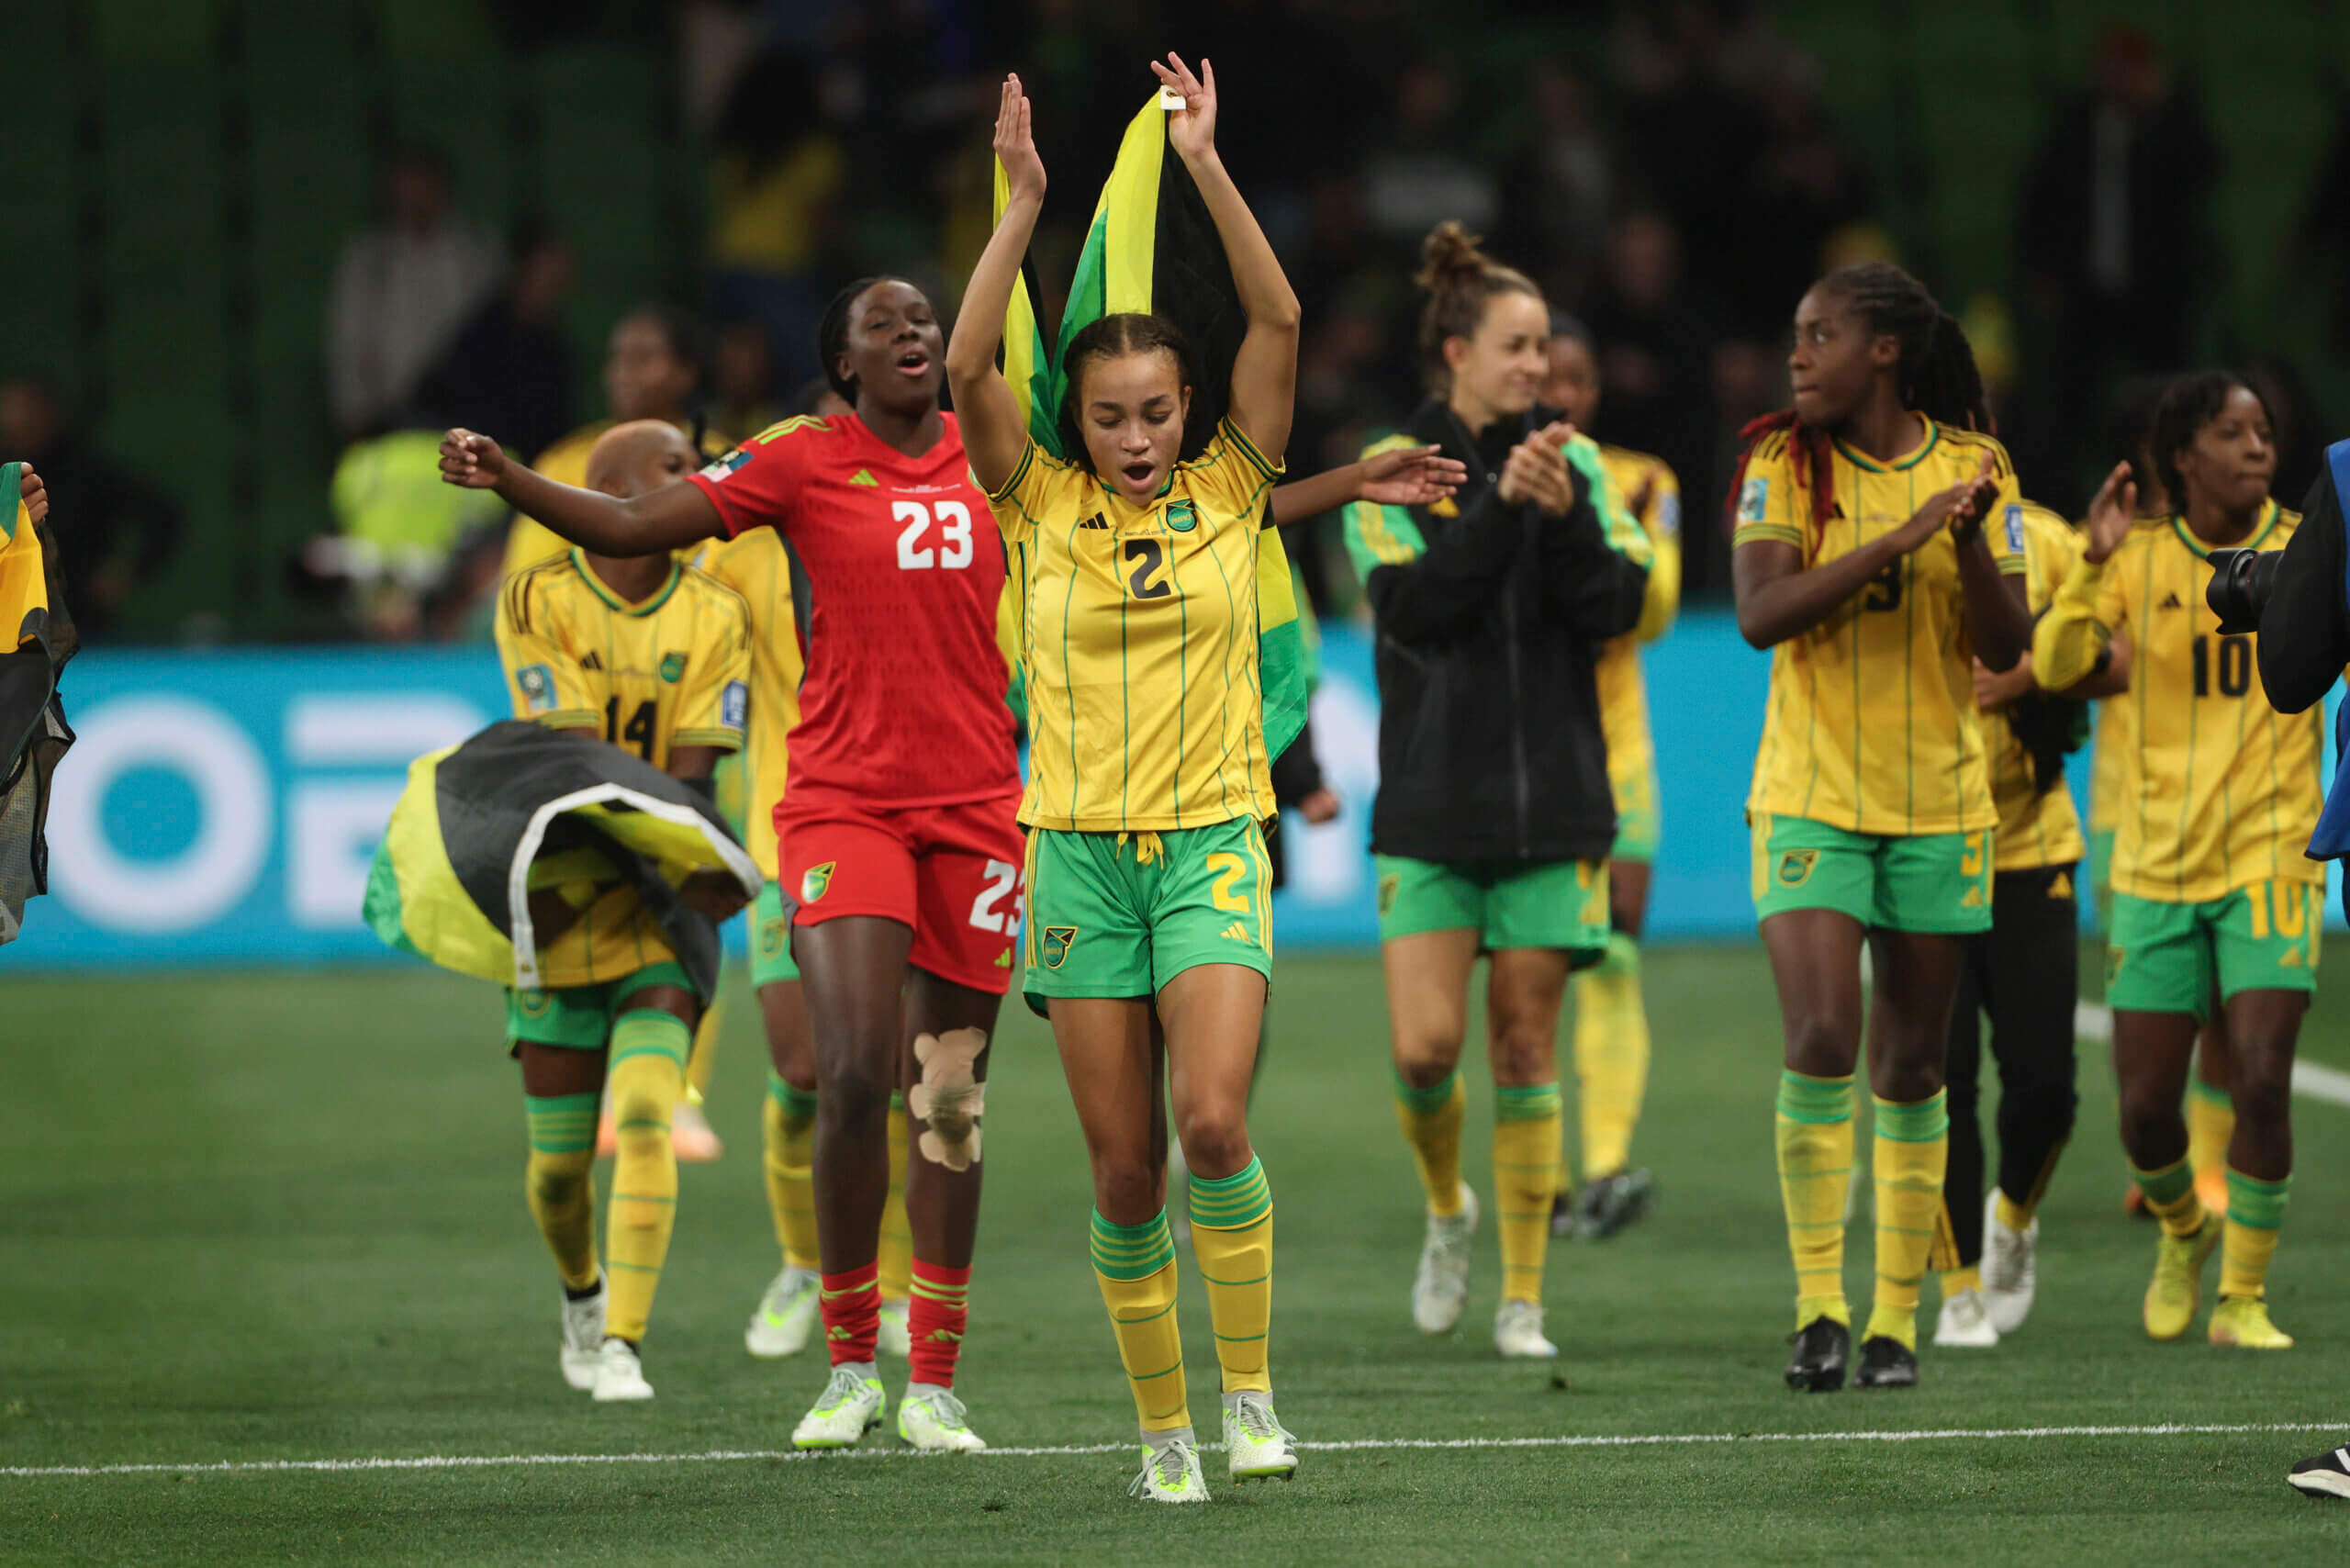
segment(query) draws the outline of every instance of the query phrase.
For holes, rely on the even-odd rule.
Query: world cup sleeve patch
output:
[[[745,725],[747,714],[747,683],[740,680],[727,682],[722,695],[721,709],[721,723],[727,728],[741,729]]]
[[[2004,521],[2007,547],[2010,554],[2022,554],[2025,549],[2025,536],[2022,507],[2016,503],[2009,503],[2005,509]]]
[[[745,449],[738,447],[709,464],[700,472],[700,476],[713,482],[723,481],[750,461],[750,454]]]
[[[530,712],[540,713],[553,711],[555,705],[555,689],[551,668],[545,665],[532,665],[518,670],[515,677],[517,686]]]
[[[1753,476],[1745,481],[1740,492],[1737,520],[1743,523],[1758,523],[1763,521],[1768,502],[1769,480],[1766,476]]]

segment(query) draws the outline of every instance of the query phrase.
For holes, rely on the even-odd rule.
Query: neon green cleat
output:
[[[910,1390],[901,1402],[897,1424],[900,1439],[918,1450],[945,1452],[975,1451],[986,1449],[986,1442],[968,1428],[967,1408],[949,1390],[933,1387],[918,1394]]]
[[[2222,1297],[2211,1318],[2208,1332],[2209,1342],[2215,1346],[2264,1350],[2288,1350],[2296,1344],[2294,1338],[2275,1327],[2269,1317],[2265,1300],[2257,1298]]]
[[[802,1351],[811,1338],[819,1315],[820,1276],[814,1271],[787,1265],[766,1290],[745,1329],[745,1347],[752,1356],[763,1359],[787,1357]]]
[[[1292,1435],[1277,1420],[1270,1394],[1245,1391],[1226,1396],[1223,1417],[1223,1433],[1230,1478],[1236,1482],[1270,1479],[1292,1480],[1301,1462]]]
[[[867,1432],[881,1425],[886,1397],[881,1383],[845,1367],[836,1367],[822,1394],[798,1425],[792,1437],[795,1447],[803,1450],[832,1450],[854,1447]]]
[[[2165,1232],[2158,1241],[2156,1266],[2143,1302],[2143,1324],[2149,1337],[2158,1341],[2173,1341],[2183,1336],[2191,1325],[2199,1305],[2201,1271],[2222,1236],[2223,1221],[2220,1215],[2207,1213],[2203,1226],[2188,1237],[2175,1237]]]
[[[1176,1439],[1160,1445],[1145,1443],[1143,1470],[1129,1488],[1129,1495],[1160,1503],[1205,1503],[1210,1500],[1195,1444],[1188,1439]]]

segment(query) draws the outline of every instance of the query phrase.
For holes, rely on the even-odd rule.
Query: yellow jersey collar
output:
[[[1834,450],[1852,465],[1871,473],[1900,472],[1914,467],[1937,448],[1941,434],[1941,425],[1929,417],[1919,414],[1927,430],[1925,440],[1918,448],[1905,456],[1887,464],[1881,464],[1860,454],[1840,439],[1831,438]]]
[[[570,553],[576,570],[600,600],[616,612],[636,618],[647,617],[658,611],[666,603],[681,579],[682,566],[675,557],[671,558],[669,574],[660,588],[642,604],[631,604],[615,594],[591,568],[580,548],[574,546]]]
[[[2272,496],[2266,500],[2259,521],[2252,534],[2237,544],[2222,547],[2257,549],[2275,527],[2281,510],[2279,504]],[[2177,537],[2199,559],[2209,559],[2211,549],[2196,537],[2185,524],[2183,513],[2173,513],[2170,520]]]

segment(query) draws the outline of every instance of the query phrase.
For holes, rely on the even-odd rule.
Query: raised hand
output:
[[[1187,163],[1213,156],[1217,102],[1213,65],[1203,58],[1197,76],[1177,53],[1170,51],[1164,65],[1155,61],[1150,62],[1164,92],[1182,97],[1184,107],[1169,111],[1168,132],[1169,144]]]
[[[1016,73],[1008,75],[1002,85],[993,140],[994,154],[1005,171],[1011,198],[1041,199],[1046,185],[1046,174],[1034,142],[1030,102]]]
[[[1466,466],[1460,460],[1443,456],[1439,445],[1393,449],[1363,460],[1361,465],[1360,498],[1384,505],[1420,506],[1453,495],[1467,477]]]
[[[507,458],[499,445],[488,437],[462,429],[452,429],[445,434],[440,447],[440,472],[442,482],[467,488],[494,488],[507,473]]]
[[[2127,537],[2135,520],[2137,493],[2130,465],[2123,461],[2110,472],[2091,502],[2087,520],[2087,542],[2084,552],[2087,561],[2102,564]]]

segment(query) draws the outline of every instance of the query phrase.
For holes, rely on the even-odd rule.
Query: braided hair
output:
[[[818,335],[819,357],[824,378],[835,394],[853,406],[857,399],[857,378],[843,374],[837,364],[846,352],[850,313],[856,300],[867,290],[882,283],[908,281],[892,274],[877,274],[856,278],[834,295],[821,319]]]
[[[2194,442],[2199,431],[2221,414],[2230,397],[2239,388],[2251,392],[2267,413],[2266,403],[2255,387],[2232,372],[2215,368],[2178,377],[2168,386],[2154,409],[2149,441],[2152,460],[2174,513],[2184,516],[2188,504],[2178,455]]]
[[[1870,262],[1838,269],[1814,286],[1841,297],[1863,319],[1871,333],[1895,336],[1901,351],[1893,374],[1902,403],[1939,423],[1989,432],[1994,427],[1978,366],[1962,327],[1916,278],[1889,262]],[[1726,514],[1734,528],[1737,502],[1754,446],[1768,433],[1787,431],[1798,459],[1800,478],[1811,496],[1811,521],[1823,530],[1832,510],[1831,443],[1828,431],[1803,428],[1791,408],[1752,420],[1740,431],[1741,455],[1726,500]]]

